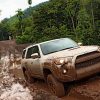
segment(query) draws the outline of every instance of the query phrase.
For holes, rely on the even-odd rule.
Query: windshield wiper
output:
[[[76,47],[70,47],[59,50],[53,51],[46,54],[46,55],[49,54],[57,52],[68,49],[73,48],[73,49],[79,46],[74,46]]]
[[[73,47],[70,47],[62,49],[60,51],[72,48],[75,48]]]

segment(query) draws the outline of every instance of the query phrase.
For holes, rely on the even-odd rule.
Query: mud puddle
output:
[[[70,93],[67,93],[63,98],[62,96],[61,100],[100,100],[100,77],[96,75],[96,77],[94,74],[94,76],[88,79],[84,80],[82,80],[82,82],[73,83],[71,86],[71,88],[69,92]],[[46,91],[50,93],[51,93],[49,89],[48,88],[47,83],[46,83],[42,80],[38,80],[32,85],[30,86],[33,87],[35,86],[38,90],[42,90],[41,89]],[[16,69],[15,72],[16,70],[16,74],[14,71],[16,77],[20,77],[23,78],[23,76],[19,68],[18,71],[19,69],[18,73]]]
[[[90,78],[86,80],[84,80],[80,82],[75,83],[71,83],[71,88],[69,92],[63,97],[62,98],[58,98],[52,94],[48,88],[47,83],[46,83],[42,80],[38,80],[33,84],[26,84],[25,80],[24,82],[24,77],[20,66],[13,67],[9,68],[8,67],[7,65],[9,65],[9,59],[4,57],[5,61],[3,60],[3,63],[5,64],[1,64],[4,66],[0,69],[3,71],[0,71],[1,73],[0,79],[0,83],[4,82],[3,84],[1,84],[0,88],[2,88],[2,92],[3,90],[5,94],[6,92],[6,88],[8,92],[7,93],[12,93],[13,89],[15,90],[17,89],[12,87],[22,87],[21,91],[20,89],[19,91],[19,95],[20,97],[20,92],[23,93],[27,93],[29,92],[31,94],[27,94],[31,96],[32,96],[33,100],[100,100],[100,76],[98,76],[96,75],[91,78]],[[8,78],[5,82],[4,80],[5,80],[5,76],[9,78],[9,80]],[[9,77],[9,74],[13,74],[14,75]],[[10,100],[8,99],[1,99],[4,100]],[[18,100],[24,100],[22,99],[15,99]],[[27,91],[26,87],[27,89],[28,87],[29,91]],[[8,69],[10,69],[9,72],[8,74]],[[13,82],[11,81],[14,81],[14,84],[12,84]],[[5,62],[6,60],[6,63],[4,63]],[[9,91],[10,89],[10,92]]]

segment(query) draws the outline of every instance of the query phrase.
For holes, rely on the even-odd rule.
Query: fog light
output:
[[[66,74],[67,72],[67,70],[65,69],[63,69],[63,73]]]
[[[60,61],[61,64],[65,62],[64,61],[63,59],[61,60]]]

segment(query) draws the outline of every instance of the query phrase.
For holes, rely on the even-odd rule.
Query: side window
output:
[[[25,58],[25,54],[26,50],[23,50],[22,57],[23,58]]]
[[[40,55],[38,46],[34,46],[34,47],[29,48],[27,52],[26,59],[27,57],[27,59],[32,57],[30,56],[34,53],[38,53],[40,57]]]

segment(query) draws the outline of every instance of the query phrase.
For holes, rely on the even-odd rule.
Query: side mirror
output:
[[[39,57],[38,53],[35,53],[31,55],[31,58],[36,59],[34,58],[39,58]]]
[[[81,41],[80,43],[78,43],[79,46],[83,46],[82,45]]]

